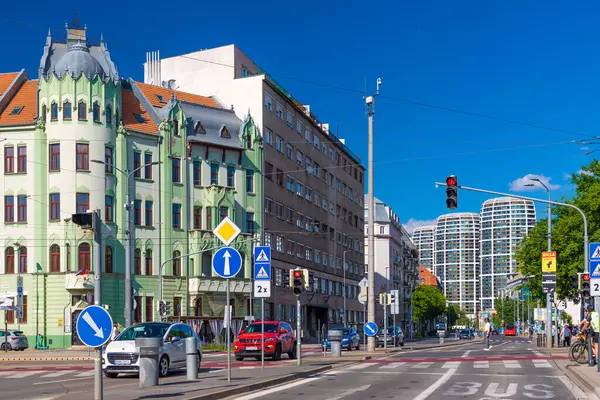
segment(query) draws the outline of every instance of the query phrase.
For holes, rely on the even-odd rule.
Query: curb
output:
[[[251,384],[238,386],[239,387],[233,387],[213,392],[185,398],[185,400],[213,400],[222,399],[244,393],[251,392],[285,383],[289,383],[296,380],[308,377],[312,375],[332,369],[332,365],[328,365],[307,371],[290,374],[265,380]]]
[[[570,380],[575,384],[581,388],[584,387],[591,393],[596,393],[596,387],[586,379],[582,377],[576,372],[573,369],[573,367],[579,367],[579,365],[572,365],[568,364],[563,367],[559,364],[555,362],[558,367],[568,378]]]

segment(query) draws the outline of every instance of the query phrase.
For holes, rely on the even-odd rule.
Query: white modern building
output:
[[[399,314],[395,316],[396,325],[402,328],[406,336],[410,331],[411,314],[410,309],[412,294],[419,280],[419,267],[416,249],[407,232],[400,222],[398,215],[389,206],[375,197],[374,227],[375,259],[375,293],[387,292],[394,290],[399,290]],[[371,216],[367,206],[365,206],[365,243],[367,243],[368,231],[368,220]],[[376,321],[379,325],[383,320],[383,310],[382,306],[376,306]],[[372,250],[365,246],[365,262],[368,263],[368,252]],[[388,322],[394,321],[388,307]],[[372,266],[367,265],[367,269]],[[367,201],[365,196],[365,205]]]
[[[435,225],[428,225],[415,228],[412,235],[412,240],[418,252],[419,262],[422,265],[430,271],[433,271],[434,259],[434,245]]]
[[[505,288],[508,280],[516,274],[517,264],[515,255],[520,243],[535,225],[536,221],[536,211],[533,201],[505,197],[501,197],[488,200],[484,202],[481,209],[480,266],[480,294],[481,310],[487,310],[494,309],[494,299],[498,296],[499,290]]]
[[[479,303],[479,292],[478,288],[479,276],[480,245],[479,241],[480,233],[480,216],[475,213],[453,213],[440,216],[437,220],[435,233],[434,272],[442,281],[443,290],[449,304],[457,304],[463,310],[469,314],[473,314],[477,311]]]

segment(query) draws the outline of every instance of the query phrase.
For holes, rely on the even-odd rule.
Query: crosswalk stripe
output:
[[[521,368],[521,366],[518,361],[514,360],[505,360],[503,361],[505,368]]]
[[[61,376],[72,372],[71,370],[62,370],[64,371],[59,371],[48,374],[41,376],[41,378],[49,378]]]
[[[537,368],[552,368],[552,367],[547,360],[533,360],[534,366]]]
[[[40,373],[40,371],[27,371],[29,372],[15,373],[17,374],[7,376],[8,379],[18,379],[34,375]]]
[[[74,375],[77,377],[86,377],[94,375],[95,371],[93,370],[89,370],[91,371],[88,371]]]
[[[14,373],[13,371],[0,371],[0,376],[8,375]]]
[[[381,366],[380,369],[393,369],[402,366],[406,364],[406,362],[395,362],[387,365]]]
[[[489,368],[489,361],[475,361],[474,364],[474,368]]]
[[[449,369],[453,368],[457,368],[460,366],[461,362],[459,361],[454,361],[450,362],[446,362],[442,367],[442,368]]]
[[[348,367],[347,369],[354,370],[358,370],[366,368],[370,366],[372,364],[366,363],[362,363],[364,364],[359,364]]]
[[[432,364],[433,366],[433,362],[420,362],[412,367],[412,368],[417,369],[422,369],[430,367]]]

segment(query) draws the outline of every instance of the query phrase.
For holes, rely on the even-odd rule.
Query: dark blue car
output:
[[[342,349],[346,349],[350,351],[353,349],[360,350],[360,337],[354,328],[343,328],[343,338],[341,344]],[[321,344],[328,350],[331,348],[331,344],[327,334]]]

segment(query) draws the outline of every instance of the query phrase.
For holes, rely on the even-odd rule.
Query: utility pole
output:
[[[375,274],[374,223],[374,216],[375,214],[374,205],[374,129],[375,97],[379,95],[379,89],[382,82],[378,77],[376,94],[366,97],[365,99],[368,117],[368,214],[368,293],[368,321],[375,321]],[[375,352],[375,337],[368,337],[368,352]]]
[[[126,212],[126,241],[125,246],[126,253],[125,258],[125,327],[131,326],[132,314],[132,290],[131,267],[132,249],[131,251],[132,243],[131,212],[131,206],[129,190],[129,175],[127,175],[126,183],[127,187],[126,194],[126,202],[125,206]]]
[[[92,224],[94,232],[94,275],[95,279],[94,292],[94,304],[102,307],[101,276],[102,255],[101,234],[102,222],[100,216],[100,210],[98,209],[92,214],[93,222]],[[96,354],[94,364],[94,389],[94,400],[103,400],[103,388],[102,365],[102,347],[96,349]]]

